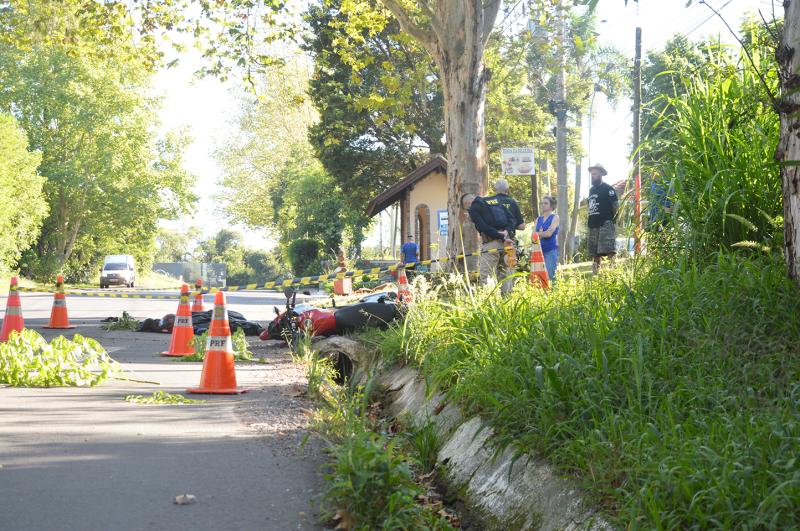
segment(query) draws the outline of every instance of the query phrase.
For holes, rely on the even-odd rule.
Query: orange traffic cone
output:
[[[398,270],[398,299],[402,302],[408,304],[413,303],[413,295],[410,290],[406,273],[404,266],[399,266],[397,272]]]
[[[190,355],[195,352],[192,343],[194,335],[192,320],[192,316],[189,305],[189,285],[184,283],[181,289],[179,306],[175,318],[170,346],[168,351],[160,353],[163,356],[170,356],[181,357]]]
[[[236,394],[245,392],[247,390],[237,386],[230,327],[228,321],[228,315],[225,305],[225,297],[224,292],[218,291],[215,297],[215,303],[210,330],[209,331],[205,357],[199,387],[189,388],[187,392],[195,394]]]
[[[19,294],[17,290],[18,281],[17,277],[12,277],[10,281],[10,285],[5,316],[0,333],[0,341],[7,341],[10,333],[15,330],[21,332],[24,328],[24,322],[21,308],[21,304]]]
[[[76,327],[70,325],[69,320],[65,294],[64,289],[64,283],[63,276],[59,275],[57,278],[56,289],[53,302],[49,324],[43,328],[52,329],[71,329]]]
[[[196,291],[193,305],[191,309],[192,312],[204,312],[204,301],[202,289],[202,279],[197,279],[195,286]]]
[[[549,288],[549,279],[544,260],[544,258],[540,243],[538,234],[534,231],[532,238],[532,246],[530,258],[530,275],[529,280],[532,285],[544,288]]]

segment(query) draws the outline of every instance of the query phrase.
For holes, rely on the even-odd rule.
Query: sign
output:
[[[448,232],[448,210],[437,210],[438,218],[439,234],[443,236],[447,236]]]
[[[535,160],[533,147],[522,147],[520,148],[501,148],[502,172],[505,175],[535,175]]]

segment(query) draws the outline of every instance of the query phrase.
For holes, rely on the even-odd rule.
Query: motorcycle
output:
[[[286,299],[286,305],[283,312],[274,306],[276,316],[259,338],[263,340],[272,339],[284,339],[296,353],[303,335],[318,336],[327,336],[336,335],[368,326],[386,327],[400,316],[400,307],[397,300],[397,294],[393,292],[374,294],[363,298],[356,304],[340,307],[334,306],[330,308],[319,308],[306,304],[296,305],[297,292],[288,287],[284,292]],[[353,362],[344,352],[327,352],[322,354],[331,360],[334,370],[334,381],[340,385],[353,375]]]
[[[369,326],[384,328],[400,316],[400,307],[397,301],[397,293],[387,292],[369,295],[361,299],[355,304],[339,307],[335,306],[328,308],[319,308],[313,305],[296,303],[297,291],[288,287],[283,291],[287,301],[283,312],[274,306],[276,316],[268,325],[266,329],[260,336],[261,340],[282,339],[295,348],[303,334],[314,336],[325,336],[338,335]]]

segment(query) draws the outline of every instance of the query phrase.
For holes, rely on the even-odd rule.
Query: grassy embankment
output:
[[[472,297],[454,289],[415,306],[405,323],[385,333],[380,344],[382,355],[418,365],[430,382],[446,391],[469,412],[490,420],[501,444],[546,455],[567,474],[578,477],[616,524],[638,528],[787,528],[800,526],[800,320],[800,291],[786,279],[780,258],[745,259],[722,255],[709,266],[641,264],[605,273],[596,278],[564,278],[554,293],[524,288],[507,299],[484,292]]]

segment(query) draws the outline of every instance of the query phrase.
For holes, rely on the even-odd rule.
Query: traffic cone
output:
[[[202,289],[202,279],[197,279],[195,286],[196,291],[193,305],[191,309],[192,312],[204,312],[204,301]]]
[[[413,294],[411,293],[405,269],[402,265],[398,267],[398,299],[402,302],[408,304],[413,303]]]
[[[231,333],[228,321],[228,315],[225,305],[225,297],[224,292],[218,291],[215,297],[215,303],[210,330],[209,330],[205,357],[199,386],[187,389],[187,392],[195,394],[236,394],[245,392],[247,390],[237,386],[231,337]]]
[[[549,288],[549,279],[544,260],[544,258],[538,234],[534,231],[532,238],[532,246],[530,258],[530,275],[529,280],[532,285],[544,288]]]
[[[18,282],[17,277],[12,277],[10,281],[10,285],[5,316],[0,333],[0,341],[6,342],[10,333],[15,330],[21,332],[24,328],[24,322],[21,308],[21,304],[19,294],[17,290]]]
[[[49,324],[43,328],[52,329],[71,329],[76,327],[70,325],[69,320],[65,293],[63,276],[59,275],[57,278],[56,289],[54,296]]]
[[[195,351],[192,344],[194,334],[192,322],[192,314],[189,305],[189,285],[184,283],[181,289],[179,306],[175,318],[170,346],[168,351],[160,353],[164,356],[182,357],[194,354]]]

